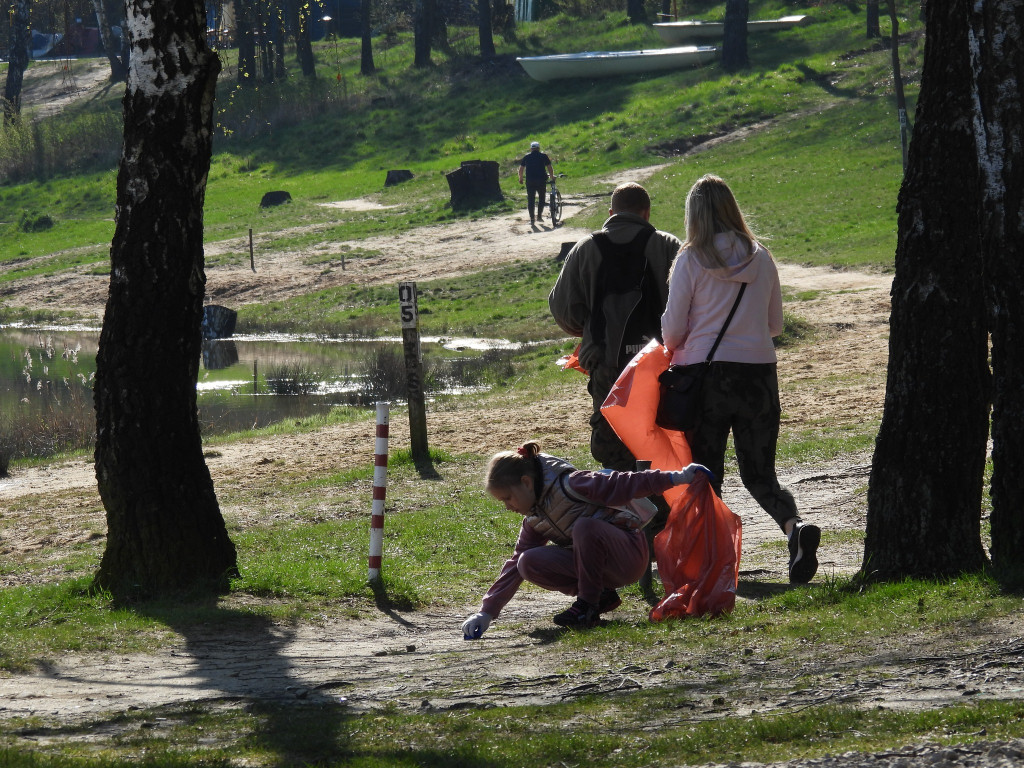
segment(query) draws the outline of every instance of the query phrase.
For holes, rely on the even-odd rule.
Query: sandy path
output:
[[[362,709],[391,704],[412,708],[552,701],[581,693],[679,682],[681,671],[668,671],[665,658],[610,658],[608,667],[597,673],[565,674],[567,658],[529,652],[551,638],[550,616],[564,605],[564,597],[528,589],[509,606],[483,643],[464,643],[456,629],[462,616],[475,608],[469,604],[452,613],[386,611],[350,621],[292,627],[254,621],[236,636],[209,636],[193,627],[185,628],[159,653],[124,656],[115,654],[75,655],[43,664],[30,675],[0,676],[0,716],[37,714],[73,721],[133,707],[172,705],[197,700],[303,699]],[[813,299],[790,303],[786,309],[813,323],[817,340],[780,353],[785,423],[795,430],[821,422],[858,422],[881,409],[886,352],[889,276],[780,265],[781,282],[795,291],[817,291]],[[266,242],[257,244],[257,273],[243,265],[213,267],[207,272],[210,297],[233,304],[284,298],[331,285],[447,277],[522,260],[554,258],[564,241],[574,241],[586,231],[568,226],[531,228],[523,212],[482,221],[453,223],[360,242],[359,247],[381,251],[382,257],[350,260],[347,270],[303,266],[303,254],[275,250]],[[586,444],[589,403],[582,378],[567,371],[565,383],[540,400],[524,402],[513,393],[501,407],[470,400],[428,410],[431,445],[456,453],[472,452],[485,455],[534,436],[552,453]],[[0,505],[10,507],[0,521],[0,550],[9,552],[83,542],[103,535],[104,523],[91,462],[76,461],[25,469],[0,484]],[[373,425],[366,421],[329,427],[314,433],[278,436],[215,447],[207,459],[217,487],[271,487],[281,468],[311,476],[371,463]],[[792,467],[780,475],[796,494],[804,514],[830,530],[862,529],[869,457],[856,455],[827,466]],[[740,599],[756,599],[762,582],[785,583],[785,547],[773,522],[751,502],[733,477],[727,479],[724,498],[744,520],[744,574],[757,580],[741,586]],[[100,317],[107,280],[82,271],[11,284],[8,302],[39,308],[75,296],[74,309]],[[861,563],[858,546],[837,544],[822,553],[822,574],[855,572]],[[237,503],[223,508],[230,525],[259,525],[251,509]],[[635,622],[644,616],[646,605],[634,597],[610,618]],[[401,411],[392,417],[392,446],[405,447],[408,438]],[[672,650],[682,669],[700,668],[683,648]],[[211,253],[243,249],[239,241],[208,244]],[[316,246],[318,253],[345,245],[325,241]],[[717,689],[710,673],[706,682],[710,701]],[[738,701],[734,711],[749,710],[755,703]],[[579,210],[583,201],[569,201],[569,213]],[[857,384],[836,386],[849,376]],[[39,526],[42,509],[50,522]]]
[[[456,630],[461,617],[475,608],[470,604],[452,613],[382,613],[351,621],[291,627],[254,622],[239,637],[208,637],[187,627],[159,654],[73,656],[43,666],[32,674],[0,677],[0,715],[54,715],[61,719],[78,719],[133,707],[171,705],[196,700],[313,698],[353,708],[371,708],[389,703],[415,709],[425,701],[439,707],[556,700],[583,690],[669,684],[677,675],[664,670],[664,660],[617,658],[618,667],[595,674],[564,675],[565,657],[524,663],[525,651],[551,639],[549,617],[565,603],[561,597],[529,589],[509,606],[484,643],[464,643]],[[782,266],[782,282],[802,290],[821,290],[817,297],[791,308],[817,325],[822,340],[782,353],[785,418],[800,425],[826,418],[855,421],[881,409],[881,386],[837,388],[815,371],[842,368],[856,376],[883,377],[888,281],[884,276]],[[431,445],[451,451],[488,454],[533,435],[551,452],[585,444],[588,402],[582,379],[568,373],[565,384],[540,401],[517,402],[514,393],[503,409],[470,400],[428,412]],[[0,484],[0,500],[23,501],[4,516],[0,539],[8,550],[80,542],[102,534],[104,525],[91,464],[79,461],[27,469]],[[271,486],[277,473],[284,471],[315,475],[371,462],[373,425],[367,421],[330,427],[314,433],[279,436],[216,447],[208,460],[217,487]],[[828,466],[796,466],[781,473],[782,481],[794,490],[804,514],[832,531],[862,528],[869,457],[852,456]],[[740,589],[741,599],[757,599],[763,582],[785,583],[785,551],[776,527],[729,477],[723,496],[744,521],[744,575],[757,579]],[[821,574],[854,573],[861,563],[858,545],[836,544],[821,553]],[[611,618],[636,622],[644,616],[645,604],[633,598]],[[223,509],[232,525],[260,524],[243,504]],[[62,509],[45,532],[32,523],[42,506]],[[392,418],[392,445],[403,448],[409,442],[401,415]],[[908,695],[906,690],[892,689],[893,702]],[[799,393],[785,384],[804,377]],[[518,415],[514,424],[506,417],[509,409]]]

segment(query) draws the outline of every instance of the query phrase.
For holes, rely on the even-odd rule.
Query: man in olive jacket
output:
[[[650,223],[651,200],[646,190],[638,184],[630,182],[618,186],[612,193],[609,215],[601,230],[583,238],[569,251],[559,276],[549,296],[549,308],[557,324],[568,334],[581,338],[579,362],[589,374],[588,390],[593,399],[591,450],[593,457],[606,468],[623,471],[635,470],[635,457],[619,439],[601,413],[600,408],[625,365],[652,338],[661,338],[660,319],[666,306],[669,269],[682,244],[675,236],[655,229]]]

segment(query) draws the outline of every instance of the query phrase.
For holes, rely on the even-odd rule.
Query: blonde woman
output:
[[[732,434],[741,481],[757,502],[774,519],[789,540],[789,581],[806,584],[816,574],[820,528],[801,521],[792,495],[777,482],[775,459],[781,414],[773,338],[783,331],[783,313],[779,275],[771,255],[759,242],[747,224],[730,187],[718,176],[706,175],[694,184],[686,199],[686,239],[669,275],[668,301],[662,319],[663,342],[672,354],[672,366],[706,366],[697,425],[685,432],[695,462],[707,466],[714,477],[713,487],[720,496],[728,436]],[[706,360],[721,333],[721,340],[710,363]]]

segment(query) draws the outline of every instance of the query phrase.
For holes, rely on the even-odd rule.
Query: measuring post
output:
[[[253,230],[250,228],[248,231],[249,239],[249,243],[250,263],[252,271],[255,273],[256,271],[254,259],[254,251],[253,234]]]
[[[368,567],[369,581],[379,579],[382,563],[383,537],[389,433],[389,403],[379,401],[376,405],[376,427],[371,522]]]
[[[425,406],[425,398],[422,385],[422,361],[419,328],[416,282],[401,282],[399,286],[399,295],[403,345],[408,395],[411,453],[414,463],[419,464],[429,462]]]

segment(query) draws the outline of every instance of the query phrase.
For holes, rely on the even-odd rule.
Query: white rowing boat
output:
[[[713,61],[718,55],[717,48],[710,46],[684,46],[671,48],[629,51],[599,51],[516,58],[530,77],[542,81],[565,78],[595,78],[656,71],[694,66]]]
[[[688,21],[662,22],[653,24],[654,28],[664,42],[673,45],[700,40],[721,40],[724,32],[724,21],[702,21],[692,20]],[[790,28],[808,23],[811,18],[806,15],[794,15],[776,19],[747,21],[747,32],[771,31]]]

